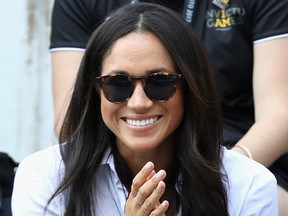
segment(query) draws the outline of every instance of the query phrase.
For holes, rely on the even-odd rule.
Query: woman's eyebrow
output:
[[[150,73],[165,72],[172,72],[172,71],[166,68],[162,67],[158,68],[157,68],[146,71],[146,72],[150,74]]]
[[[167,68],[161,67],[159,68],[155,68],[148,70],[145,71],[146,74],[150,74],[160,72],[169,72],[174,73],[174,71],[172,70],[168,70]],[[113,70],[106,74],[107,75],[120,74],[125,75],[129,75],[129,72],[128,72],[124,70],[120,70],[114,69],[116,70]]]
[[[113,70],[111,71],[105,75],[109,75],[118,74],[128,75],[130,74],[126,71],[122,70]]]

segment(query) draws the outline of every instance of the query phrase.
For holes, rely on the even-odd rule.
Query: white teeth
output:
[[[152,118],[144,120],[136,120],[126,119],[126,123],[130,125],[139,127],[142,126],[146,126],[151,124],[157,121],[158,117],[153,117],[155,118]]]

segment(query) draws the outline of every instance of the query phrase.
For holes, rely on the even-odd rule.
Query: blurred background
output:
[[[34,152],[56,143],[55,135],[53,131],[53,111],[50,58],[49,48],[50,26],[51,11],[53,4],[53,0],[11,0],[7,1],[1,0],[0,11],[0,27],[1,31],[0,38],[0,120],[0,152],[7,152],[15,161],[19,162],[28,155]]]

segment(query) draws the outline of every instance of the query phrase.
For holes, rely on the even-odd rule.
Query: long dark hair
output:
[[[107,147],[112,145],[115,138],[103,122],[100,109],[100,97],[94,87],[95,78],[101,74],[103,60],[116,40],[132,32],[150,32],[156,35],[167,49],[177,69],[183,76],[185,100],[185,114],[178,131],[177,148],[176,154],[182,179],[179,202],[182,210],[182,215],[188,216],[193,215],[228,215],[227,196],[225,186],[225,175],[221,173],[222,164],[221,157],[222,130],[220,112],[220,103],[215,85],[210,62],[203,44],[197,37],[189,24],[173,11],[162,6],[145,3],[124,6],[111,14],[93,33],[88,43],[86,51],[82,60],[70,103],[61,131],[59,141],[65,145],[60,144],[61,152],[66,169],[63,179],[51,200],[61,193],[66,195],[66,215],[72,216],[93,215],[94,203],[92,196],[92,187],[95,180],[95,173]],[[121,178],[121,176],[129,175],[128,168],[118,155],[114,155],[124,169],[117,171],[122,181],[128,178]],[[123,182],[123,185],[128,185],[132,182]]]

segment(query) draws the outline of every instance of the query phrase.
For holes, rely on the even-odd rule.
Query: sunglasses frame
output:
[[[177,85],[179,81],[182,77],[182,74],[178,74],[169,72],[157,72],[142,76],[130,76],[126,74],[120,73],[111,74],[102,76],[96,77],[96,89],[102,89],[103,92],[106,99],[111,102],[116,104],[118,103],[122,103],[130,99],[133,94],[134,90],[132,91],[131,95],[126,98],[125,100],[114,102],[108,99],[103,88],[104,83],[106,78],[109,78],[115,76],[120,76],[127,77],[127,78],[131,83],[134,88],[135,88],[135,82],[139,80],[141,80],[143,85],[143,89],[145,93],[145,94],[150,100],[160,102],[164,102],[169,100],[173,97],[177,87]],[[150,98],[145,91],[146,81],[149,77],[157,76],[158,75],[173,76],[173,78],[175,82],[174,87],[174,91],[168,99],[162,100],[158,100]]]

